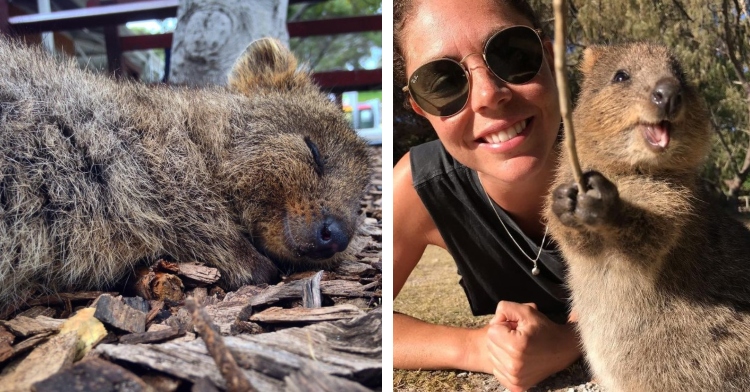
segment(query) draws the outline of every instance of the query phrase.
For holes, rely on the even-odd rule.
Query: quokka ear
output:
[[[579,68],[584,75],[588,75],[591,71],[596,63],[603,49],[594,45],[593,46],[589,46],[584,50],[582,60],[580,61]]]
[[[298,63],[292,52],[280,41],[274,38],[262,38],[251,43],[238,58],[228,76],[228,87],[232,90],[247,95],[251,95],[260,89],[289,90],[297,90],[301,88],[315,87],[308,71],[297,70]]]

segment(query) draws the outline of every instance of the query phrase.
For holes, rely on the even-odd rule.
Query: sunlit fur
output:
[[[746,390],[750,384],[750,231],[711,204],[700,186],[699,171],[709,149],[711,135],[707,110],[695,91],[685,80],[679,65],[664,47],[646,44],[587,49],[581,68],[585,79],[574,117],[578,154],[584,171],[597,170],[618,186],[620,202],[594,226],[580,222],[565,226],[552,211],[552,199],[546,214],[551,234],[558,243],[568,264],[573,308],[579,316],[579,329],[588,361],[597,379],[609,391],[680,391],[688,389],[706,391]],[[659,152],[649,149],[636,123],[662,120],[650,99],[655,83],[663,78],[676,78],[682,85],[682,107],[671,120],[671,140],[666,150]],[[574,182],[567,156],[562,159],[558,177],[552,189]],[[615,83],[612,78],[618,70],[626,70],[630,77],[628,83]]]
[[[306,72],[296,71],[297,61],[281,43],[267,38],[251,44],[232,69],[228,88],[193,89],[173,87],[151,87],[133,82],[119,82],[79,70],[71,61],[56,62],[41,51],[0,38],[0,213],[0,310],[32,295],[74,289],[104,288],[124,277],[136,263],[166,254],[180,261],[198,260],[219,268],[227,287],[275,279],[280,265],[285,269],[331,264],[341,258],[340,253],[328,260],[313,260],[299,255],[298,247],[310,234],[310,225],[328,216],[342,221],[346,233],[353,236],[359,215],[359,200],[368,177],[366,145],[347,124],[339,107],[320,92]],[[324,159],[323,171],[317,167],[305,138],[316,145]]]

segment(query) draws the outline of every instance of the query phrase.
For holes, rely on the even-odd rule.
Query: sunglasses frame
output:
[[[442,118],[454,116],[464,110],[468,103],[471,92],[471,71],[464,64],[465,60],[470,56],[481,53],[476,52],[472,52],[465,56],[459,61],[449,58],[442,58],[429,61],[417,68],[407,80],[411,78],[416,71],[425,66],[434,62],[443,61],[453,62],[463,69],[468,85],[467,99],[459,110],[454,113],[446,115],[433,114],[426,111],[413,97],[408,83],[402,89],[403,92],[408,93],[413,102],[423,110],[428,113]],[[483,50],[481,54],[485,66],[494,76],[506,84],[517,85],[523,85],[533,80],[542,68],[544,61],[540,62],[539,67],[532,78],[522,83],[512,83],[497,75],[493,69],[489,66],[486,55],[490,42],[502,33],[515,28],[524,28],[533,31],[537,37],[539,44],[542,49],[542,54],[544,57],[544,46],[542,36],[543,32],[542,30],[523,25],[513,25],[496,32],[485,42]]]

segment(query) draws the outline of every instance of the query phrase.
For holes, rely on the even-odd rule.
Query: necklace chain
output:
[[[513,236],[509,231],[503,221],[500,217],[487,191],[482,182],[481,178],[477,172],[477,177],[479,180],[481,188],[484,192],[490,206],[504,229],[508,235],[523,255],[533,263],[533,268],[531,272],[534,276],[539,275],[540,271],[537,264],[541,254],[543,245],[545,240],[548,233],[548,226],[545,225],[545,232],[543,236],[542,240],[539,246],[539,251],[535,258],[531,259],[521,247]]]

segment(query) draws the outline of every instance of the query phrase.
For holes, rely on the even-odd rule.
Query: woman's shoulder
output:
[[[418,186],[423,183],[441,177],[450,173],[467,171],[467,168],[453,158],[445,149],[443,145],[439,140],[424,143],[411,148],[409,156],[412,177],[414,186]]]

